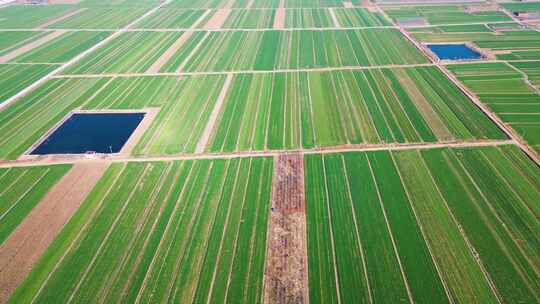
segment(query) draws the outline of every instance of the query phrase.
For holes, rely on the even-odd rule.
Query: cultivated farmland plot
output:
[[[382,65],[392,65],[425,63],[426,59],[395,29],[367,29],[365,30],[336,30],[314,31],[310,30],[250,32],[240,31],[216,32],[198,32],[193,34],[176,52],[162,70],[164,72],[238,71],[311,68]],[[65,71],[66,74],[83,74],[145,72],[179,37],[182,33],[138,32],[123,33],[112,42]]]
[[[74,301],[87,302],[98,297],[108,302],[155,302],[207,303],[228,302],[259,303],[262,299],[264,265],[266,245],[266,231],[271,188],[272,160],[267,158],[246,158],[231,160],[135,163],[126,164],[120,163],[111,166],[80,208],[11,299],[15,303],[32,301],[42,303]]]
[[[77,9],[71,6],[65,5],[41,6],[22,6],[11,6],[0,9],[0,28],[9,29],[23,28],[28,29],[40,26],[41,24],[45,24],[47,21],[56,19]]]
[[[464,95],[460,92],[433,67],[399,69],[378,69],[359,71],[284,73],[238,75],[234,77],[223,105],[218,122],[213,131],[207,150],[212,152],[229,151],[292,149],[367,143],[402,143],[429,142],[478,139],[503,139],[504,135],[476,109]]]
[[[161,77],[117,78],[113,80],[109,78],[67,79],[54,79],[4,111],[0,112],[0,130],[3,135],[0,139],[0,159],[13,159],[18,157],[72,110],[79,108],[87,110],[130,109],[159,108],[159,113],[133,151],[135,155],[148,154],[154,155],[193,152],[206,125],[208,118],[223,84],[224,76],[198,76],[196,77]]]
[[[438,5],[434,6],[410,6],[406,6],[384,7],[385,12],[395,21],[397,22],[413,18],[424,18],[428,23],[433,25],[442,24],[454,24],[477,23],[484,23],[506,21],[512,21],[512,19],[503,12],[499,11],[486,11],[468,12],[465,6],[442,6]]]
[[[26,87],[58,67],[57,65],[41,64],[35,65],[6,64],[0,64],[0,104]],[[3,124],[4,120],[0,120]]]
[[[0,56],[1,56],[20,47],[25,44],[31,41],[39,38],[47,34],[46,32],[28,31],[13,31],[5,32],[7,31],[1,32],[0,30]]]
[[[539,212],[536,202],[540,199],[540,186],[537,173],[528,172],[529,161],[516,147],[504,146],[499,148],[413,150],[398,152],[382,152],[311,155],[306,157],[306,180],[310,297],[310,303],[355,302],[404,302],[413,301],[421,303],[475,302],[492,303],[498,298],[507,303],[535,302],[540,295],[536,271],[540,261],[534,248],[538,248]]]
[[[72,165],[56,165],[58,166],[38,167],[31,167],[27,168],[23,167],[4,168],[0,168],[0,245],[4,242],[20,223],[45,195],[49,190],[69,169]]]
[[[538,152],[540,152],[540,97],[538,94],[538,84],[535,80],[540,71],[540,65],[535,62],[525,62],[523,63],[516,63],[513,67],[506,63],[494,63],[463,65],[449,65],[448,68],[469,88],[503,120],[519,132],[522,137]],[[530,75],[536,85],[526,81],[526,75]],[[526,73],[520,70],[517,68],[522,68]]]

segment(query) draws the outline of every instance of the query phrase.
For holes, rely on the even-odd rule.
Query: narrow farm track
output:
[[[363,144],[340,146],[334,146],[306,149],[275,150],[255,151],[224,152],[216,153],[203,153],[183,154],[163,156],[124,156],[118,155],[98,157],[93,160],[78,156],[62,155],[39,157],[29,159],[9,160],[0,160],[0,168],[58,164],[70,164],[84,162],[91,162],[105,160],[113,162],[136,162],[159,161],[184,160],[217,159],[247,158],[252,157],[274,156],[284,153],[291,153],[300,152],[304,154],[326,154],[346,152],[389,151],[395,151],[415,149],[426,150],[426,149],[443,148],[491,147],[509,145],[516,145],[515,141],[511,140],[478,140],[474,141],[458,141],[434,143],[385,144]]]
[[[109,166],[109,162],[78,163],[55,185],[19,226],[0,248],[0,302],[6,302],[10,295],[29,273],[33,266],[62,229],[64,225],[76,211],[87,195]]]
[[[273,180],[272,203],[269,220],[267,243],[267,252],[265,278],[265,303],[309,303],[308,289],[306,227],[304,188],[304,164],[302,154],[281,154],[275,158],[275,163]]]
[[[14,95],[0,104],[0,112],[16,101],[42,85],[54,76],[60,73],[69,67],[80,61],[83,58],[97,50],[113,40],[120,35],[139,22],[143,20],[157,11],[162,7],[168,4],[172,0],[165,0],[158,5],[124,27],[115,31],[115,32],[90,48],[80,53],[76,56],[56,69],[30,85],[18,93]]]

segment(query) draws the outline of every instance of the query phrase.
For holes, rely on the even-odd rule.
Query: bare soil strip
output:
[[[333,9],[334,8],[329,8],[328,10],[332,19],[333,23],[335,28],[341,28],[341,26],[337,18]]]
[[[354,7],[351,1],[345,1],[347,2],[343,2],[343,6],[346,8],[354,8]]]
[[[216,102],[213,110],[210,116],[206,126],[200,139],[196,147],[196,153],[202,153],[207,145],[215,125],[223,103],[227,93],[232,80],[232,75],[228,75]]]
[[[281,154],[276,157],[272,197],[272,204],[269,221],[267,244],[267,253],[265,277],[265,303],[308,303],[308,278],[307,255],[307,238],[304,189],[304,170],[303,155],[299,153],[293,154]]]
[[[91,190],[109,166],[109,162],[89,162],[76,164],[46,195],[5,242],[0,248],[0,302],[6,302],[11,294],[29,273],[34,265],[76,211]]]
[[[149,108],[147,109],[143,109],[144,112],[146,112],[146,115],[129,138],[128,140],[122,148],[119,155],[129,156],[136,145],[142,137],[160,111],[160,108]],[[139,110],[133,110],[133,112],[142,112]]]
[[[95,157],[94,161],[105,160],[113,162],[137,162],[160,161],[191,160],[210,159],[227,159],[251,157],[269,157],[278,155],[282,153],[297,153],[301,152],[305,154],[326,154],[350,152],[389,151],[396,151],[414,149],[422,150],[440,148],[490,147],[494,146],[511,145],[518,145],[514,140],[477,140],[473,141],[425,143],[387,144],[355,144],[305,149],[277,150],[245,151],[214,153],[194,153],[188,154],[184,153],[172,155],[150,156],[132,156],[128,157],[104,155]],[[84,155],[57,155],[53,156],[43,156],[31,159],[9,160],[0,160],[0,168],[37,166],[40,165],[63,164],[70,164],[89,161]]]
[[[154,73],[158,73],[163,65],[167,63],[174,55],[177,51],[190,37],[193,33],[192,31],[189,31],[185,32],[178,38],[176,42],[171,45],[161,56],[151,67],[145,72],[148,73],[152,74]]]
[[[208,21],[204,27],[206,29],[217,29],[221,28],[231,11],[231,9],[227,8],[221,8],[223,9],[218,9],[214,14]]]
[[[279,7],[276,11],[273,27],[275,29],[284,29],[285,27],[285,21],[286,11],[283,7]]]
[[[46,28],[51,25],[69,18],[86,10],[88,9],[86,8],[80,8],[80,9],[72,11],[64,15],[59,17],[52,20],[50,20],[42,24],[37,27],[38,29],[42,29]]]
[[[6,63],[15,58],[21,55],[31,51],[36,48],[60,36],[66,32],[65,30],[56,30],[42,37],[20,47],[0,57],[0,63]]]

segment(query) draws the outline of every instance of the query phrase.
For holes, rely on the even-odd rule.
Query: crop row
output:
[[[505,137],[485,116],[474,107],[468,99],[439,72],[433,67],[399,69],[375,69],[360,71],[352,71],[252,74],[242,74],[234,77],[212,134],[207,150],[213,152],[254,150],[307,148],[348,144],[452,141],[458,139],[499,139]]]
[[[311,303],[328,303],[347,302],[364,303],[386,301],[394,302],[443,303],[453,302],[468,303],[474,302],[493,303],[498,299],[510,303],[537,301],[540,296],[535,272],[539,265],[538,253],[533,250],[538,246],[539,210],[535,203],[540,197],[539,173],[531,162],[516,147],[507,146],[498,148],[413,150],[396,152],[381,152],[311,155],[306,158],[306,186],[310,297]]]
[[[7,28],[11,29],[18,28],[25,28],[27,29],[36,27],[48,21],[62,16],[69,13],[73,8],[73,7],[61,5],[38,5],[34,6],[22,5],[12,5],[1,9],[0,10],[0,28]]]
[[[9,98],[50,72],[57,68],[59,66],[53,65],[30,65],[8,64],[0,64],[0,104]]]
[[[251,8],[277,8],[281,5],[287,8],[309,8],[332,7],[343,7],[343,0],[290,0],[286,1],[276,0],[259,0],[255,1],[249,0],[176,0],[170,2],[166,7],[177,8],[220,8],[224,7],[239,8],[246,8],[249,4]]]
[[[248,32],[242,31],[218,32],[196,32],[178,49],[162,70],[164,72],[187,71],[191,72],[207,71],[265,70],[334,67],[425,63],[426,59],[395,29],[366,29],[364,30],[333,30],[315,31],[311,30]],[[107,45],[82,60],[71,68],[67,69],[67,74],[145,72],[179,37],[182,33],[152,32],[131,32],[123,34]]]
[[[267,158],[229,160],[138,163],[112,165],[73,217],[34,268],[30,275],[11,298],[11,302],[18,303],[31,301],[41,303],[77,301],[88,302],[98,297],[106,302],[147,302],[216,303],[236,301],[246,303],[258,303],[262,301],[263,277],[266,247],[266,230],[271,188],[272,160]]]
[[[9,31],[7,32],[0,32],[1,37],[0,42],[0,56],[1,56],[20,47],[25,44],[33,40],[43,36],[47,34],[47,32],[31,31]]]
[[[448,68],[470,89],[500,117],[505,122],[512,126],[536,151],[540,151],[540,113],[540,96],[537,94],[538,86],[534,87],[525,81],[524,76],[517,68],[522,68],[532,79],[533,83],[540,71],[540,65],[534,62],[525,62],[523,63],[516,63],[514,68],[506,63],[493,63],[462,65],[449,65]]]
[[[69,169],[71,165],[56,165],[58,166],[38,167],[17,167],[0,169],[0,245],[4,242],[20,223],[31,211],[45,195],[49,190]]]

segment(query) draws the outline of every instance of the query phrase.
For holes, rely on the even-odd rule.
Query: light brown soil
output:
[[[189,38],[193,33],[192,31],[189,31],[185,32],[168,48],[158,59],[146,72],[147,73],[158,73],[163,65],[167,63],[173,56],[177,51]]]
[[[223,9],[218,9],[214,14],[208,21],[204,27],[206,28],[204,29],[217,29],[221,28],[231,11],[231,9],[227,8],[221,8]]]
[[[142,110],[147,113],[144,118],[134,131],[120,151],[120,155],[126,156],[130,156],[132,151],[135,146],[139,141],[156,117],[160,110],[160,108],[150,108]],[[141,112],[140,110],[133,112]]]
[[[11,294],[29,273],[34,265],[78,208],[96,183],[108,167],[109,162],[76,163],[67,174],[53,187],[10,236],[0,248],[0,302],[6,302]]]
[[[204,150],[210,138],[215,125],[219,114],[221,112],[221,108],[224,101],[230,85],[232,81],[232,74],[228,74],[226,79],[216,102],[213,110],[209,118],[206,126],[200,138],[196,147],[196,153],[200,153],[204,152]]]
[[[80,8],[82,9],[75,10],[68,13],[64,15],[54,19],[48,21],[38,26],[39,29],[46,28],[51,25],[69,18],[86,10],[88,8]]]
[[[284,8],[282,7],[281,7],[276,10],[276,12],[273,27],[275,29],[283,29],[285,26],[285,16],[286,12]]]
[[[303,154],[298,153],[294,154],[281,154],[277,157],[274,175],[272,201],[272,206],[269,219],[265,281],[265,303],[308,303],[308,279],[306,233],[305,201],[304,194],[304,175]]]
[[[344,7],[347,8],[352,8],[354,7],[352,3],[353,2],[348,1],[347,2],[343,2]]]
[[[0,57],[0,63],[6,63],[19,56],[26,53],[31,51],[36,48],[60,36],[66,32],[63,30],[56,30],[47,35],[46,35],[10,52]]]

